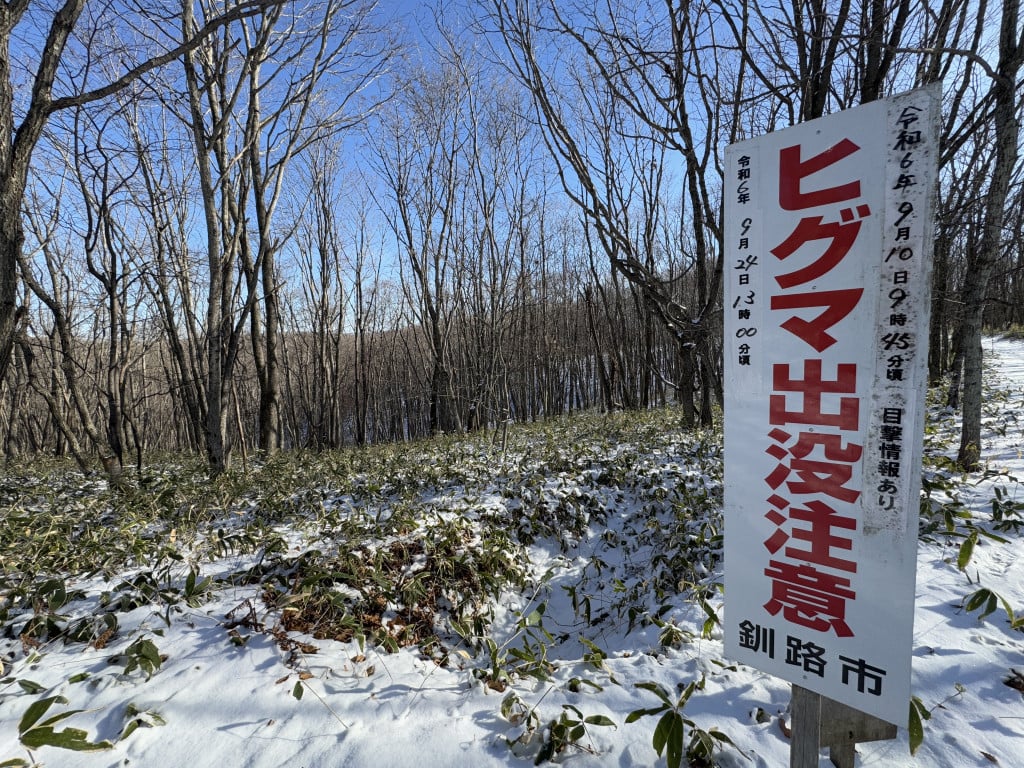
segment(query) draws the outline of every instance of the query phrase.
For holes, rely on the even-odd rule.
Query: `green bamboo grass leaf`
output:
[[[19,733],[25,733],[34,727],[36,724],[54,703],[64,704],[69,702],[66,698],[58,695],[58,696],[45,697],[34,702],[27,708],[19,723]]]
[[[974,550],[978,540],[978,535],[977,531],[973,531],[963,542],[960,546],[957,561],[957,568],[963,572],[969,563],[973,555]]]
[[[915,696],[911,699],[909,711],[909,719],[908,723],[910,752],[913,757],[922,744],[924,739],[924,732],[923,721],[931,718],[931,714],[927,709],[919,698]]]
[[[50,726],[42,726],[33,729],[21,736],[20,740],[23,745],[30,749],[36,749],[43,746],[50,746],[75,751],[86,752],[107,750],[113,748],[113,744],[106,740],[98,742],[89,742],[87,732],[83,730],[69,727],[61,731],[56,731]]]

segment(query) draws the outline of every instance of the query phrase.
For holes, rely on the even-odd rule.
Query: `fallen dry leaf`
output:
[[[1024,674],[1015,669],[1011,668],[1011,674],[1003,680],[1004,684],[1021,692],[1024,693]]]

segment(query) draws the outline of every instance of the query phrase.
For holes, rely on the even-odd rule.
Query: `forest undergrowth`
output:
[[[462,670],[470,681],[500,695],[499,715],[511,725],[506,741],[512,753],[539,764],[571,752],[594,752],[592,734],[600,728],[623,728],[649,716],[658,719],[650,746],[671,765],[712,766],[723,751],[738,751],[727,733],[687,717],[685,706],[704,687],[703,675],[674,691],[656,682],[633,683],[649,704],[617,722],[601,711],[585,712],[567,696],[582,689],[597,694],[619,683],[608,660],[612,650],[651,654],[721,636],[717,620],[722,606],[722,453],[720,432],[683,430],[679,411],[662,409],[639,413],[592,414],[514,427],[503,442],[488,433],[325,453],[285,453],[209,479],[200,461],[171,457],[125,476],[117,487],[56,462],[8,466],[0,480],[0,705],[20,708],[19,739],[27,757],[0,754],[1,766],[32,765],[41,746],[78,750],[109,749],[137,729],[162,725],[158,711],[125,710],[123,731],[114,739],[98,739],[63,722],[79,714],[60,691],[86,680],[66,679],[60,688],[35,682],[35,674],[53,648],[75,646],[109,652],[110,675],[140,686],[162,670],[162,633],[200,610],[217,608],[227,648],[244,649],[255,635],[274,638],[298,699],[310,690],[308,663],[324,643],[348,643],[358,658],[410,649],[441,668]],[[983,617],[1004,614],[1015,631],[1024,624],[1014,605],[969,570],[976,546],[1019,538],[1024,519],[1017,478],[997,469],[967,476],[949,460],[956,420],[934,395],[928,427],[921,524],[922,541],[948,547],[965,577],[962,608]],[[911,750],[919,747],[931,710],[916,697],[911,703]],[[989,429],[1006,428],[999,393],[992,392],[986,409]],[[963,487],[984,488],[992,503],[985,509],[962,502]],[[523,685],[549,684],[552,695],[528,705]]]

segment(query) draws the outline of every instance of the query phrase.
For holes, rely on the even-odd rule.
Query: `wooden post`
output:
[[[805,688],[794,684],[792,688],[791,709],[791,741],[790,768],[819,768],[819,759],[821,714],[821,696]]]
[[[828,746],[830,759],[835,768],[855,768],[855,746],[857,742],[888,740],[896,737],[897,726],[796,685],[792,685],[791,709],[791,747],[790,768],[818,768],[820,747]]]

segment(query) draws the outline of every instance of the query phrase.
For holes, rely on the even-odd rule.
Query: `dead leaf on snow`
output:
[[[1024,674],[1015,669],[1011,668],[1011,674],[1003,680],[1004,684],[1021,692],[1024,693]]]

